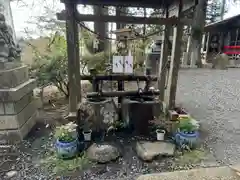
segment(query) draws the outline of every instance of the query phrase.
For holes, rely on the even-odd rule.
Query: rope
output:
[[[144,36],[145,35],[138,35],[142,37],[129,38],[128,40],[134,40],[148,38],[157,34],[166,30],[162,30],[161,28],[161,30],[153,32],[154,33],[150,33]],[[96,32],[92,30],[86,26],[81,22],[82,23],[79,23],[80,26],[93,34],[94,34],[98,37],[99,37],[99,34]],[[102,36],[104,37],[100,37],[104,39],[97,38],[99,39],[97,40],[101,41],[105,41],[103,39],[111,40],[115,41],[117,40],[106,36]]]

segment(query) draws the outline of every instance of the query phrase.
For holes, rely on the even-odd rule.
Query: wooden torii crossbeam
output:
[[[67,4],[65,3],[79,4],[90,5],[105,6],[109,6],[130,7],[134,7],[151,8],[163,8],[176,2],[180,0],[61,0],[61,2]]]
[[[175,25],[179,23],[180,24],[188,25],[192,24],[192,19],[182,18],[180,20],[176,17],[164,18],[144,17],[123,16],[121,16],[115,17],[117,16],[102,15],[98,16],[98,15],[85,14],[81,14],[77,13],[76,16],[76,20],[79,22],[83,21],[90,22],[107,22],[118,23],[137,24],[147,24],[166,25]],[[62,13],[57,13],[57,16],[58,20],[66,20],[67,18],[66,12],[64,11],[60,12]]]
[[[67,54],[68,52],[68,66],[69,88],[70,92],[69,103],[69,116],[73,116],[76,117],[76,113],[78,108],[77,105],[81,100],[81,82],[79,56],[79,39],[78,22],[84,21],[117,22],[135,24],[153,24],[166,25],[163,33],[164,39],[161,54],[161,62],[159,66],[159,73],[158,84],[160,92],[160,99],[166,101],[170,108],[175,107],[175,102],[177,85],[178,73],[180,65],[181,47],[181,40],[183,32],[183,26],[191,24],[191,20],[183,18],[184,3],[195,2],[195,0],[124,0],[61,0],[65,5],[65,11],[57,14],[59,20],[66,20]],[[119,7],[123,6],[130,7],[156,8],[165,10],[165,18],[150,18],[122,16],[118,17],[101,15],[102,16],[88,15],[83,15],[78,12],[77,7],[78,4],[107,6],[114,6]],[[167,96],[165,97],[166,68],[166,64],[168,60],[168,39],[171,26],[174,26],[173,37],[173,41],[170,67],[168,75],[168,84],[166,92]],[[169,13],[171,9],[171,15]]]

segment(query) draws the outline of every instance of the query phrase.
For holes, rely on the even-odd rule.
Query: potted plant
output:
[[[156,131],[157,137],[158,142],[159,141],[163,141],[164,139],[164,138],[166,131],[162,129],[157,129]]]
[[[198,129],[195,124],[192,123],[191,118],[185,118],[180,120],[178,126],[177,131],[175,135],[175,139],[177,144],[182,147],[184,146],[188,146],[189,148],[193,148],[196,144],[197,141],[199,137]]]
[[[78,137],[76,129],[77,125],[72,122],[69,123],[56,128],[55,134],[56,142],[56,151],[58,156],[62,158],[69,158],[73,157],[77,154],[78,148]]]
[[[164,117],[159,116],[158,118],[154,117],[154,120],[153,120],[149,122],[152,126],[153,124],[153,128],[152,131],[153,129],[156,133],[156,137],[158,141],[163,141],[165,137],[166,132],[167,134],[167,129],[163,126],[165,126],[165,122],[162,120],[160,120]]]

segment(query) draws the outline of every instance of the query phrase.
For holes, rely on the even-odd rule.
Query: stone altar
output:
[[[29,79],[28,71],[28,67],[20,62],[20,50],[13,40],[13,35],[11,29],[6,23],[4,15],[0,13],[0,144],[9,144],[16,143],[22,140],[29,132],[34,125],[37,113],[37,103],[33,96],[33,90],[36,86],[36,83],[34,79]]]

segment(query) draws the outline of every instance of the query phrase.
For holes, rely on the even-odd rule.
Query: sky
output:
[[[21,0],[21,2],[17,1],[11,2],[12,13],[13,17],[14,25],[17,37],[26,37],[26,32],[33,32],[36,36],[40,35],[40,32],[36,32],[37,27],[35,21],[36,23],[36,17],[40,15],[40,16],[44,16],[46,14],[46,10],[51,16],[55,16],[55,13],[60,11],[64,9],[64,5],[60,3],[60,0],[46,0],[44,3],[43,0]],[[228,9],[228,12],[226,13],[224,18],[226,18],[234,16],[238,14],[240,14],[239,7],[240,9],[240,4],[237,4],[231,3],[227,5]],[[91,10],[91,8],[82,6],[81,8],[80,6],[81,13],[89,13]],[[88,26],[93,27],[93,23]]]

